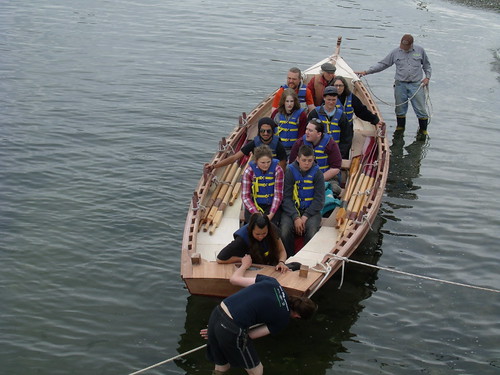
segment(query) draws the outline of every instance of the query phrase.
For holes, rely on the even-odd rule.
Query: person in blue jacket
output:
[[[283,243],[279,235],[279,230],[269,219],[267,215],[260,213],[255,213],[250,216],[249,223],[241,227],[233,234],[234,240],[222,249],[217,256],[217,263],[234,263],[239,262],[246,254],[250,254],[255,263],[276,266],[277,271],[284,272],[288,271],[288,267],[285,265],[286,253]]]
[[[257,375],[263,374],[263,367],[253,343],[254,339],[270,334],[276,334],[285,328],[291,318],[298,319],[309,319],[317,309],[316,303],[306,297],[289,296],[275,278],[260,274],[252,277],[245,277],[245,272],[252,264],[252,257],[247,254],[241,260],[241,267],[237,268],[230,280],[231,284],[245,288],[226,298],[213,310],[208,323],[208,328],[200,330],[200,334],[203,338],[208,339],[207,350],[207,358],[215,364],[214,374],[220,375],[225,373],[232,367],[244,368],[248,374]]]

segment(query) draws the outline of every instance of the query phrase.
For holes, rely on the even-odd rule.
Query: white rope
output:
[[[371,94],[373,96],[379,100],[381,102],[387,105],[392,107],[396,107],[404,105],[410,102],[424,86],[423,84],[420,84],[418,90],[406,101],[399,104],[393,104],[386,102],[377,96],[373,91],[368,83],[369,82],[365,79],[363,80]]]
[[[208,345],[206,344],[203,345],[173,357],[157,363],[148,367],[129,374],[130,375],[135,375],[143,373],[149,370],[169,362],[187,355],[204,348]]]
[[[344,262],[349,262],[374,268],[381,270],[387,271],[404,275],[423,279],[428,280],[440,282],[463,287],[497,293],[500,293],[500,290],[489,288],[468,284],[456,282],[435,278],[411,273],[397,270],[396,269],[378,266],[362,262],[353,260],[346,257],[342,257],[335,254],[329,254],[330,257],[340,260]]]

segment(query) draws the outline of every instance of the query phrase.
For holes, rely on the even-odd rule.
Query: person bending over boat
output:
[[[249,223],[241,227],[233,234],[234,240],[221,250],[217,256],[217,263],[234,263],[241,262],[241,259],[247,254],[251,255],[254,263],[267,265],[276,266],[276,270],[284,273],[290,269],[284,264],[287,256],[283,243],[280,237],[278,228],[272,223],[266,215],[260,213],[256,213],[251,215]]]
[[[283,183],[284,173],[277,159],[273,159],[271,149],[266,145],[262,145],[254,149],[254,158],[243,172],[241,180],[242,199],[245,210],[245,223],[249,222],[250,215],[259,212],[266,214],[274,223],[278,225],[280,220],[281,212],[280,208],[283,196]]]
[[[293,89],[286,89],[281,97],[278,108],[273,112],[271,117],[277,125],[276,134],[287,151],[289,152],[297,139],[303,136],[305,132],[305,128],[307,124],[307,114],[305,109],[300,107],[299,98]]]
[[[282,95],[285,90],[289,88],[295,91],[299,98],[299,102],[303,105],[307,106],[308,112],[316,107],[315,106],[313,96],[311,91],[306,85],[302,83],[302,74],[299,68],[293,67],[288,70],[287,76],[287,83],[279,88],[274,97],[271,112],[272,114],[279,106],[280,101]]]
[[[331,85],[335,76],[336,67],[332,64],[327,62],[321,65],[321,72],[313,77],[311,79],[308,83],[307,87],[310,89],[314,99],[314,106],[320,106],[323,102],[323,95],[325,88]]]
[[[223,300],[212,312],[208,324],[208,328],[200,330],[200,334],[203,338],[208,339],[207,350],[207,358],[215,364],[214,374],[220,375],[226,373],[231,367],[244,368],[248,374],[257,375],[263,374],[263,366],[254,346],[253,339],[280,332],[287,326],[290,318],[301,319],[309,319],[317,309],[316,303],[305,297],[289,296],[275,278],[259,274],[253,277],[244,277],[245,273],[252,263],[251,255],[245,255],[242,259],[242,264],[234,273],[230,279],[231,284],[245,288]]]
[[[294,233],[300,236],[304,236],[304,245],[308,242],[320,228],[322,215],[321,212],[325,202],[324,174],[320,170],[319,166],[315,162],[314,151],[310,146],[302,145],[298,152],[297,160],[288,166],[285,176],[283,205],[282,205],[283,211],[280,228],[282,237],[288,257],[295,255],[294,242]]]
[[[211,172],[214,168],[219,168],[231,164],[245,155],[247,156],[254,152],[254,149],[259,146],[264,144],[269,146],[272,151],[273,157],[279,160],[281,168],[284,170],[286,167],[287,153],[283,145],[280,141],[278,136],[274,135],[276,127],[274,120],[268,117],[262,117],[258,123],[258,135],[252,140],[245,145],[237,152],[233,155],[226,158],[216,163],[204,166]]]
[[[424,135],[428,134],[427,129],[429,116],[426,108],[425,99],[425,95],[423,87],[428,86],[431,76],[432,71],[430,63],[424,48],[413,44],[414,40],[413,36],[409,34],[404,34],[400,42],[400,46],[394,49],[382,60],[365,71],[356,72],[360,77],[382,71],[395,64],[396,66],[394,89],[395,103],[395,111],[397,122],[397,126],[396,130],[404,131],[406,123],[406,116],[408,109],[408,101],[410,101],[418,119],[419,125],[418,133]]]
[[[323,96],[324,98],[324,104],[317,107],[308,115],[308,119],[319,118],[324,124],[326,133],[331,135],[334,140],[339,144],[340,151],[343,159],[349,159],[350,150],[352,145],[353,133],[353,128],[351,123],[350,125],[346,117],[341,108],[337,107],[338,90],[332,86],[329,87],[325,88]]]
[[[345,78],[341,76],[336,76],[333,86],[337,89],[338,94],[337,103],[337,107],[341,108],[346,116],[351,126],[353,125],[353,115],[355,115],[362,120],[369,122],[373,125],[382,125],[384,124],[375,113],[372,113],[361,101],[357,96],[352,93]]]
[[[341,168],[342,158],[338,144],[333,139],[329,134],[325,134],[325,128],[323,123],[321,120],[313,118],[309,122],[306,127],[306,134],[296,142],[292,148],[289,159],[290,164],[296,160],[299,149],[303,145],[307,145],[313,148],[316,162],[324,176],[324,180],[330,182],[332,190],[337,196],[341,193],[338,176]]]

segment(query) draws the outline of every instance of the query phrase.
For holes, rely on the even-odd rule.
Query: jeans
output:
[[[427,119],[428,116],[425,105],[425,96],[424,87],[420,88],[420,82],[409,82],[395,81],[394,88],[395,103],[396,103],[395,113],[397,117],[405,117],[408,109],[408,103],[401,105],[398,104],[402,103],[407,102],[409,98],[413,96],[418,90],[418,93],[411,99],[411,103],[415,113],[418,119]]]
[[[281,218],[281,226],[280,224],[281,235],[287,254],[287,258],[295,254],[295,250],[294,223],[290,215],[283,214]],[[304,245],[316,234],[320,227],[322,218],[320,213],[316,214],[316,215],[309,217],[305,224]]]

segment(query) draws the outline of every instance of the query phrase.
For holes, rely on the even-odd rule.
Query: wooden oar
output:
[[[342,205],[338,212],[336,217],[337,223],[337,227],[339,227],[343,224],[347,214],[346,208],[347,208],[350,200],[354,191],[358,191],[360,187],[360,181],[362,178],[362,172],[366,164],[373,146],[374,142],[372,138],[366,138],[363,147],[362,154],[357,156],[357,161],[353,158],[351,165],[351,170],[356,169],[352,172],[350,172],[350,176],[347,185],[343,198]]]
[[[362,172],[359,177],[349,199],[345,219],[348,219],[339,223],[339,227],[338,238],[341,238],[346,230],[353,224],[353,220],[355,220],[359,211],[362,206],[364,196],[363,195],[366,191],[370,183],[371,173],[369,172],[373,169],[373,165],[377,154],[376,142],[370,140],[368,149],[366,151],[363,163],[362,164]]]
[[[215,230],[219,225],[222,219],[225,210],[227,206],[233,190],[237,180],[240,178],[242,170],[241,165],[237,170],[225,195],[220,205],[219,206],[215,216],[212,222],[212,224],[209,230],[209,234],[213,234]]]
[[[224,169],[222,176],[219,183],[214,190],[211,195],[206,205],[205,204],[206,209],[205,214],[202,220],[204,222],[206,222],[207,218],[212,207],[222,187],[222,185],[220,182],[225,180],[230,170],[230,166],[225,166]]]
[[[231,197],[229,201],[229,205],[232,206],[238,197],[240,193],[241,187],[241,180],[236,183],[236,184],[232,192]],[[242,158],[242,162],[245,162],[244,166],[242,169],[242,175],[245,170],[248,166],[252,158],[248,156],[246,158]]]
[[[204,229],[202,230],[207,231],[213,220],[217,212],[218,208],[224,197],[235,174],[238,167],[238,163],[233,163],[229,169],[229,172],[224,180],[220,183],[221,187],[206,219],[206,223]]]
[[[361,162],[361,155],[358,155],[351,160],[351,165],[349,170],[348,179],[346,187],[342,201],[342,204],[337,213],[336,217],[337,221],[341,220],[345,215],[345,208],[349,200],[352,193],[353,188],[361,167],[360,160]]]

